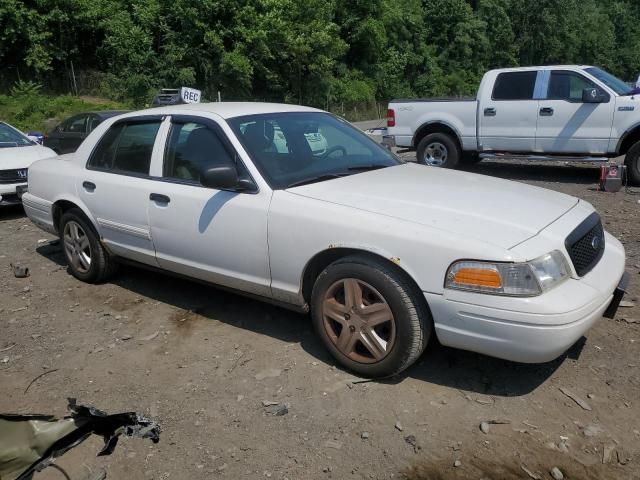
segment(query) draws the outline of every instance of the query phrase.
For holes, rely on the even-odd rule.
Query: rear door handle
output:
[[[484,112],[484,116],[496,116],[497,112],[495,108],[485,108]]]
[[[156,203],[166,204],[170,203],[170,197],[167,196],[162,194],[155,193],[151,193],[149,197],[151,201],[158,202]]]
[[[96,184],[92,182],[88,181],[84,181],[82,184],[83,187],[87,192],[92,193],[96,188]]]
[[[540,116],[553,116],[554,112],[554,109],[552,108],[541,108],[540,111]]]

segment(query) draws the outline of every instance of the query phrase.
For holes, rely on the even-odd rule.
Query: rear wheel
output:
[[[461,155],[460,149],[455,139],[448,134],[444,133],[433,133],[424,137],[419,143],[417,149],[417,161],[422,164],[445,168],[457,168]]]
[[[117,267],[115,260],[106,250],[101,243],[98,236],[90,222],[81,210],[77,208],[72,208],[63,214],[60,221],[60,238],[68,265],[70,273],[79,280],[89,283],[99,283],[105,280],[114,273]]]
[[[337,261],[330,265],[319,275],[312,292],[312,315],[314,327],[332,355],[343,365],[360,375],[367,377],[385,377],[397,374],[415,362],[426,346],[432,330],[432,320],[420,293],[399,270],[376,259],[365,256],[352,256]]]
[[[625,164],[627,167],[627,173],[630,184],[636,186],[640,186],[640,142],[636,142],[627,153],[625,160]]]

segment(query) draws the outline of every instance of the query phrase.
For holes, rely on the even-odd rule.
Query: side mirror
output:
[[[597,88],[584,88],[582,95],[582,103],[606,103],[609,99],[608,95]]]
[[[208,168],[201,172],[200,183],[205,187],[219,190],[238,191],[253,191],[257,189],[251,180],[245,179],[240,179],[235,165],[231,164],[226,164],[224,165]]]
[[[209,168],[202,171],[200,181],[203,186],[210,188],[221,190],[232,190],[238,188],[238,174],[234,165],[228,164]]]

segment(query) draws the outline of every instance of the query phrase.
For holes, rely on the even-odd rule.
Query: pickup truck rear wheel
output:
[[[627,173],[629,180],[629,184],[636,186],[640,186],[640,142],[636,142],[627,153],[624,164],[627,166]]]
[[[425,349],[432,330],[431,316],[418,289],[397,269],[378,260],[365,256],[348,256],[331,264],[319,275],[313,288],[311,306],[314,327],[331,354],[344,366],[362,376],[369,377],[387,377],[399,373],[415,362]]]
[[[424,137],[419,143],[417,149],[417,161],[422,164],[445,168],[457,168],[461,155],[460,149],[455,139],[448,134],[444,133],[433,133]]]
[[[70,273],[79,280],[89,283],[101,283],[115,272],[117,265],[113,258],[101,243],[98,236],[91,223],[80,209],[72,208],[63,214],[60,221],[60,239],[69,268]]]

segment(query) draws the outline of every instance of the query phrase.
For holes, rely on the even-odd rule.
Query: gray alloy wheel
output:
[[[92,256],[92,252],[90,242],[88,237],[82,226],[76,221],[70,220],[65,224],[63,234],[64,248],[68,259],[71,265],[80,273],[87,274],[91,268]]]

